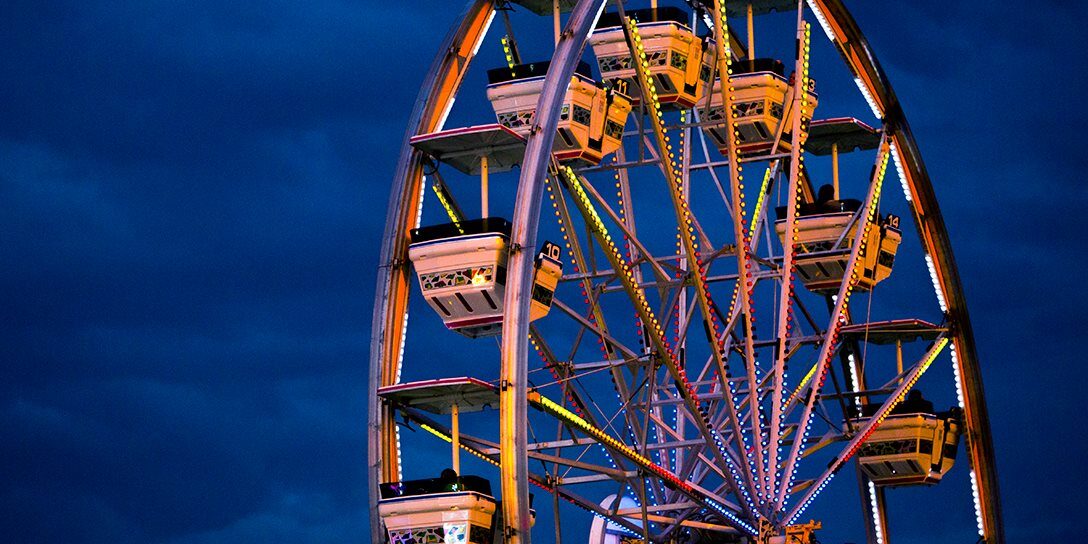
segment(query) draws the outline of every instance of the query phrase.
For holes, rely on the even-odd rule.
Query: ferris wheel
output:
[[[373,542],[528,542],[531,537],[576,542],[680,542],[815,543],[819,531],[844,517],[825,513],[851,509],[863,522],[858,535],[871,543],[893,542],[901,525],[893,495],[963,485],[966,503],[939,508],[972,513],[963,541],[1004,542],[993,447],[967,307],[936,197],[902,108],[865,37],[841,0],[691,0],[669,4],[596,0],[472,0],[446,38],[421,87],[393,180],[378,275],[371,348],[368,432]],[[834,66],[814,66],[812,52],[822,33],[837,53]],[[543,58],[522,58],[526,36],[554,36]],[[472,63],[483,45],[504,52],[504,64],[479,67]],[[453,112],[456,98],[489,104],[487,116]],[[442,451],[450,469],[417,461]],[[447,121],[461,116],[475,121],[448,128]],[[537,517],[545,503],[555,519]]]

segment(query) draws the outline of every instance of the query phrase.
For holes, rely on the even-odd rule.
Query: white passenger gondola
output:
[[[792,129],[794,112],[791,83],[784,76],[784,67],[780,61],[772,59],[739,60],[732,64],[732,74],[729,78],[730,85],[734,90],[733,108],[737,115],[735,126],[739,136],[738,152],[743,156],[774,153],[785,153],[790,151],[793,139]],[[721,151],[725,154],[727,144],[720,77],[714,83],[706,120],[722,122],[721,124],[708,126],[705,130]],[[814,84],[811,79],[807,99],[801,113],[803,126],[807,126],[811,119],[818,100],[813,88]],[[802,129],[802,139],[806,135]],[[775,148],[776,137],[779,143]]]
[[[884,419],[858,452],[858,461],[862,469],[874,484],[880,486],[930,485],[938,483],[953,465],[958,447],[960,432],[958,412],[934,413],[932,403],[923,399],[916,389]],[[869,421],[869,416],[852,420],[855,428],[863,426]],[[865,408],[865,415],[871,416],[876,406]]]
[[[485,479],[474,476],[454,476],[450,477],[394,482],[380,484],[379,512],[385,524],[390,544],[428,543],[491,544],[494,532],[493,524],[497,503],[491,492],[490,483]]]
[[[798,249],[795,261],[797,272],[806,288],[814,292],[837,290],[846,272],[850,254],[850,245],[853,241],[858,223],[856,218],[862,202],[853,199],[839,200],[830,199],[830,186],[823,186],[816,203],[800,205],[796,222]],[[867,290],[890,275],[901,237],[898,217],[890,214],[877,220],[867,236],[866,246],[861,255],[859,281],[854,289]],[[776,231],[780,239],[784,239],[786,224],[786,207],[778,207],[777,214]]]
[[[565,95],[553,147],[554,156],[560,161],[580,161],[593,165],[598,164],[601,159],[619,148],[625,125],[631,109],[631,99],[615,89],[607,89],[592,80],[588,64],[581,62],[577,68]],[[489,70],[487,96],[496,113],[499,124],[512,130],[526,138],[535,122],[535,113],[550,62],[539,62]]]
[[[638,32],[645,50],[650,74],[654,79],[658,101],[664,106],[674,105],[681,108],[689,108],[695,105],[704,94],[709,81],[714,58],[713,42],[696,36],[688,25],[689,15],[682,9],[671,7],[625,11],[626,15],[637,22]],[[604,81],[615,88],[628,89],[634,97],[632,102],[638,105],[640,93],[630,49],[618,13],[604,13],[590,39]]]
[[[509,250],[510,222],[500,218],[487,218],[412,229],[409,257],[415,268],[422,292],[428,303],[441,317],[449,329],[473,338],[500,334],[503,317],[507,259]],[[545,316],[550,309],[553,295],[562,271],[559,246],[545,241],[544,248],[537,256],[530,316],[533,321]]]
[[[396,384],[378,389],[378,395],[385,402],[405,411],[405,416],[425,429],[442,437],[451,443],[452,468],[443,470],[440,477],[380,484],[378,510],[386,529],[390,544],[422,544],[426,543],[489,544],[502,541],[495,536],[502,534],[501,514],[488,480],[477,476],[459,476],[462,443],[459,428],[460,414],[499,408],[499,391],[497,386],[475,378],[461,377]],[[422,413],[449,415],[451,425],[448,431]],[[535,522],[535,511],[530,510],[530,526]],[[530,506],[534,497],[530,494]]]

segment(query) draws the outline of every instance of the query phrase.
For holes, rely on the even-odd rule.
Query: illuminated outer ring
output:
[[[962,397],[967,427],[965,437],[972,468],[977,478],[982,535],[987,543],[1004,543],[1004,536],[995,457],[981,375],[965,298],[954,259],[951,245],[930,179],[904,113],[887,77],[859,27],[841,0],[806,0],[810,8],[823,18],[820,22],[856,78],[872,98],[879,117],[883,117],[886,129],[890,131],[906,189],[910,192],[910,208],[927,255],[931,256],[936,279],[935,287],[945,302],[961,381],[959,393]]]
[[[398,480],[400,472],[399,445],[393,411],[381,402],[377,394],[378,388],[398,382],[408,311],[408,299],[412,272],[408,260],[409,231],[418,224],[422,204],[423,174],[422,155],[409,144],[410,137],[440,130],[472,59],[479,47],[494,15],[492,0],[470,0],[460,19],[460,24],[447,35],[421,86],[408,126],[392,183],[375,289],[375,303],[371,334],[370,367],[368,394],[368,458],[367,479],[369,491],[371,542],[384,542],[386,538],[377,509],[379,483]]]
[[[422,155],[407,143],[410,137],[440,130],[470,63],[494,15],[492,0],[471,0],[456,28],[447,36],[424,81],[408,125],[394,176],[378,270],[371,340],[368,410],[368,472],[372,541],[381,543],[385,538],[377,511],[378,483],[399,479],[399,446],[392,412],[378,399],[377,388],[397,383],[405,332],[411,271],[407,256],[408,233],[419,221],[423,183]],[[890,133],[910,198],[910,208],[927,254],[932,258],[937,293],[945,302],[956,355],[967,426],[966,442],[978,486],[983,536],[989,543],[1004,543],[993,449],[980,372],[966,305],[947,234],[926,169],[899,102],[867,41],[841,0],[806,0],[858,81]],[[531,289],[531,273],[543,183],[558,118],[560,101],[585,44],[585,40],[606,0],[578,0],[555,51],[537,112],[538,127],[529,136],[516,200],[505,304],[508,309],[503,322],[502,378],[508,386],[501,395],[502,482],[505,518],[515,526],[528,527],[525,437],[517,431],[525,428],[528,318]],[[521,532],[506,542],[528,541],[528,533]]]

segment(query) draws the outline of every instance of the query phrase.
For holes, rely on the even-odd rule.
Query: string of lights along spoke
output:
[[[684,245],[682,239],[684,235],[682,226],[678,224],[676,230],[675,249],[678,256],[676,260],[676,269],[674,276],[677,282],[677,288],[684,297],[682,300],[686,301],[686,287],[683,283],[684,279]],[[674,341],[681,353],[681,364],[686,365],[686,342],[683,332],[683,321],[686,308],[680,304],[680,297],[674,307]],[[685,165],[685,154],[684,128],[679,131],[679,141],[678,152],[680,156],[678,164]],[[675,470],[679,470],[676,459],[676,449],[670,449],[671,455],[670,461]],[[681,110],[680,115],[680,125],[683,126],[686,122],[686,111]],[[678,426],[679,409],[674,409],[674,426]],[[683,176],[680,181],[684,183]]]
[[[796,432],[791,452],[784,470],[784,476],[778,492],[779,498],[777,502],[780,513],[784,513],[797,473],[798,466],[796,462],[804,452],[804,446],[809,436],[812,421],[811,416],[814,404],[824,384],[827,375],[826,371],[834,356],[841,328],[845,324],[850,296],[860,279],[859,270],[878,205],[880,192],[889,160],[888,146],[885,139],[881,144],[863,214],[859,221],[849,261],[846,268],[849,272],[848,280],[842,285],[836,298],[836,305],[832,315],[832,323],[828,330],[820,352],[801,418],[800,429]],[[801,391],[803,386],[798,386],[797,391]]]
[[[738,485],[740,474],[718,432],[712,428],[705,408],[700,405],[697,391],[687,378],[686,371],[678,362],[677,354],[666,338],[663,325],[655,315],[641,287],[637,284],[632,269],[616,246],[586,192],[579,177],[568,167],[564,167],[562,179],[576,206],[583,215],[591,233],[595,237],[628,294],[646,327],[646,332],[654,348],[654,354],[668,369],[677,387],[679,393],[703,435],[713,441],[719,455],[728,470],[727,477],[732,479],[733,483],[743,496],[744,488]],[[755,509],[749,508],[749,513],[756,514]]]
[[[838,472],[856,453],[863,446],[865,442],[879,427],[896,406],[903,400],[914,385],[930,366],[949,341],[947,337],[941,337],[930,349],[904,382],[897,387],[896,394],[884,404],[881,408],[870,420],[864,429],[851,439],[843,453],[833,459],[824,473],[818,478],[802,500],[788,516],[787,523],[792,524],[803,514],[805,510],[827,486],[831,480]]]
[[[737,246],[738,288],[734,293],[732,305],[739,301],[744,326],[742,331],[744,338],[744,360],[749,386],[748,402],[749,418],[755,444],[763,444],[766,432],[766,420],[759,402],[754,345],[756,330],[753,303],[755,280],[752,269],[752,235],[745,225],[746,207],[744,194],[743,171],[739,153],[740,134],[736,126],[737,113],[734,109],[735,89],[730,83],[730,77],[733,73],[731,43],[727,33],[728,25],[725,1],[715,0],[714,34],[717,47],[718,70],[721,80],[722,106],[726,118],[725,128],[730,177],[731,195],[734,209],[733,218],[733,228]],[[755,464],[759,479],[753,483],[761,506],[766,506],[768,499],[763,492],[767,476],[766,461],[763,448],[753,445],[745,449],[749,465]],[[756,460],[751,455],[751,449],[756,449]]]
[[[793,95],[793,117],[789,190],[787,197],[787,213],[783,244],[782,279],[779,314],[776,328],[779,338],[772,377],[772,417],[769,440],[761,445],[768,449],[768,471],[774,475],[764,481],[765,493],[770,496],[775,484],[782,478],[781,454],[784,440],[781,430],[785,423],[787,404],[783,394],[787,376],[788,341],[794,320],[793,307],[795,295],[795,261],[798,239],[797,213],[803,201],[800,178],[804,158],[802,143],[806,139],[803,132],[808,129],[802,119],[808,102],[811,26],[802,20],[799,24],[797,70],[799,76],[794,80]]]
[[[452,198],[449,194],[447,187],[437,179],[431,185],[433,191],[447,215],[454,224],[457,229],[459,234],[465,234],[461,224],[463,220],[462,214],[458,210],[453,203]]]
[[[640,80],[644,102],[651,106],[647,109],[654,135],[660,151],[662,166],[679,227],[697,299],[705,322],[711,333],[710,341],[714,344],[711,350],[717,364],[716,375],[721,383],[735,436],[740,438],[738,445],[744,453],[747,463],[742,473],[738,471],[735,480],[735,487],[751,511],[757,511],[752,496],[756,490],[751,488],[753,467],[752,450],[748,436],[742,432],[735,402],[736,394],[735,385],[731,380],[725,361],[727,357],[724,344],[718,340],[719,327],[713,301],[710,294],[706,266],[701,257],[690,207],[683,193],[683,176],[676,162],[676,156],[667,134],[654,80],[636,21],[627,17],[625,21],[634,54],[636,72]],[[713,435],[714,439],[729,470],[735,470],[731,455],[715,429],[708,423],[707,427]]]

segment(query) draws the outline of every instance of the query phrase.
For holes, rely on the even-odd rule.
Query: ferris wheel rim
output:
[[[436,55],[420,88],[403,140],[391,189],[377,275],[372,321],[368,387],[368,429],[367,467],[371,541],[383,542],[386,537],[377,508],[380,482],[393,480],[392,474],[400,472],[398,429],[390,411],[377,395],[378,387],[398,382],[408,316],[407,304],[410,281],[407,265],[407,231],[418,223],[422,203],[421,186],[423,177],[421,155],[408,141],[417,134],[429,132],[443,124],[469,65],[485,36],[494,13],[493,0],[468,0],[458,24],[449,31]]]
[[[910,206],[916,215],[915,219],[926,245],[934,244],[927,254],[931,251],[936,255],[938,274],[945,291],[951,321],[955,324],[956,341],[962,354],[960,364],[972,372],[977,373],[977,361],[974,354],[974,346],[961,287],[952,256],[947,234],[936,205],[936,200],[917,147],[910,132],[901,108],[875,58],[870,52],[862,58],[847,59],[847,64],[854,70],[861,70],[879,77],[864,82],[870,87],[869,93],[882,99],[887,106],[883,116],[886,125],[894,126],[896,135],[901,138],[896,147],[898,155],[910,174],[918,174],[910,187],[921,196],[917,201],[926,202],[924,220],[919,222],[915,205]],[[386,310],[390,307],[388,293],[383,291],[397,288],[391,272],[387,277],[386,272],[398,266],[404,266],[405,256],[401,255],[397,259],[396,236],[403,235],[406,216],[394,221],[387,221],[386,232],[382,253],[382,270],[379,274],[378,290],[375,305],[373,338],[371,352],[371,384],[379,384],[381,372],[377,364],[383,357],[388,360],[390,339],[385,337],[385,327],[389,317]],[[867,52],[868,46],[840,0],[807,0],[812,11],[821,10],[824,18],[834,25],[846,20],[847,31],[856,30],[855,35],[843,43],[863,44]],[[403,215],[404,209],[403,187],[398,191],[397,185],[404,185],[407,176],[400,176],[401,169],[411,168],[413,150],[407,145],[407,139],[420,131],[411,129],[414,123],[410,123],[409,133],[406,137],[394,190],[390,200],[389,217]],[[991,462],[983,471],[983,479],[993,478],[992,492],[986,493],[992,503],[988,514],[992,519],[987,522],[986,532],[997,542],[1004,541],[1001,529],[999,505],[996,498],[996,478],[992,476],[992,449],[989,445]],[[508,354],[520,359],[524,365],[527,361],[528,351],[524,334],[504,334],[504,338],[510,337],[521,340],[514,343],[514,351],[509,351],[505,345],[503,351],[503,369],[507,366],[505,362]],[[468,4],[461,24],[471,16],[478,18],[481,11],[487,11],[493,17],[493,4],[487,0],[477,0]],[[981,421],[988,426],[985,416],[985,404],[981,397],[981,381],[977,397],[968,398],[968,403],[981,405]],[[374,425],[376,408],[381,406],[375,395],[376,387],[371,386],[371,431],[375,430]],[[462,33],[452,31],[442,51],[449,51],[457,46]],[[425,84],[421,90],[421,98],[417,103],[417,111],[422,110],[429,101],[431,89]],[[525,190],[526,184],[518,187],[517,206],[521,207],[524,200],[535,200],[538,205],[541,198],[532,199]],[[583,8],[588,11],[594,5],[603,8],[606,2],[602,0],[580,0],[576,9]],[[372,438],[370,448],[371,474],[376,476],[381,470],[374,463],[376,447]],[[380,521],[376,519],[376,513],[372,511],[372,531],[380,532]],[[543,161],[544,154],[548,152],[549,146],[538,145],[538,160]],[[431,72],[434,73],[441,63],[444,53],[439,53]],[[530,222],[535,226],[540,220],[539,205]],[[519,265],[522,275],[526,273],[528,266],[524,258]],[[979,437],[975,437],[976,441],[989,441],[988,432]],[[544,115],[541,119],[554,118],[558,112],[557,106],[551,115]],[[374,478],[371,488],[372,500],[378,480]],[[523,319],[518,328],[528,329],[527,320]],[[517,297],[515,288],[507,292],[508,297]],[[424,112],[414,113],[413,120],[424,117]],[[402,328],[398,333],[402,342],[406,331]],[[515,233],[522,223],[515,219]],[[532,243],[521,247],[527,248],[535,246],[535,235]],[[842,53],[843,47],[841,43],[835,42]],[[579,56],[585,40],[577,49]],[[504,316],[504,331],[508,329]],[[520,304],[506,307],[520,308]],[[467,61],[461,71],[467,70]],[[378,344],[384,345],[386,349],[378,348]],[[483,32],[477,38],[482,41]],[[975,407],[976,415],[980,408]],[[539,194],[539,185],[535,188]],[[853,62],[860,62],[858,67]]]

